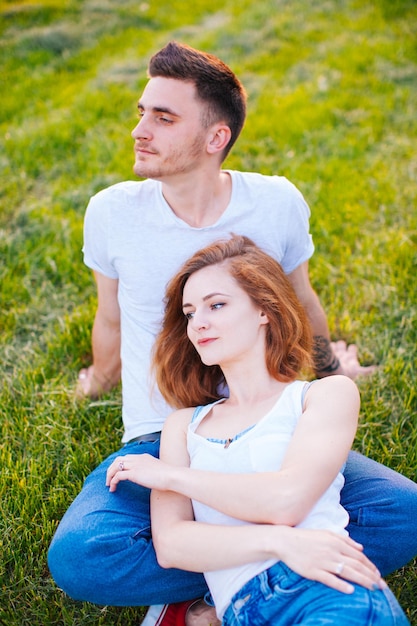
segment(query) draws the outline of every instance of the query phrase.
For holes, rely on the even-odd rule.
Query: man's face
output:
[[[193,83],[169,78],[156,77],[150,79],[146,86],[138,104],[140,119],[133,131],[135,159],[133,170],[138,177],[163,180],[173,176],[179,176],[193,172],[203,161],[206,154],[206,147],[210,129],[205,129],[201,123],[204,104],[196,98],[196,91]]]

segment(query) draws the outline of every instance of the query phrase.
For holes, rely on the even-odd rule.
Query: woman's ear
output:
[[[269,324],[269,320],[267,315],[262,310],[260,313],[261,324]]]

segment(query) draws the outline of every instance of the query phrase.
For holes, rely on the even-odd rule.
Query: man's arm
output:
[[[80,370],[76,393],[80,398],[85,396],[96,398],[113,388],[120,380],[121,365],[120,354],[120,310],[117,297],[118,287],[118,280],[111,279],[97,272],[94,272],[97,288],[98,304],[92,332],[92,343],[93,363],[90,367]]]
[[[362,375],[369,375],[375,371],[375,366],[364,367],[360,365],[357,355],[357,349],[355,345],[346,346],[345,341],[331,342],[326,315],[317,295],[310,283],[308,271],[308,262],[306,261],[288,275],[290,281],[309,318],[313,333],[313,340],[314,366],[316,377],[321,378],[331,375],[342,374],[354,379]]]

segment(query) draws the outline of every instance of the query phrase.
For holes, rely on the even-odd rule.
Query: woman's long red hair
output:
[[[267,315],[269,322],[266,326],[266,362],[269,373],[278,380],[288,382],[295,379],[304,368],[311,366],[311,353],[312,339],[310,325],[304,310],[279,263],[259,248],[247,237],[234,235],[228,240],[218,241],[195,253],[182,267],[168,285],[165,298],[165,311],[162,328],[156,339],[152,363],[156,382],[164,398],[171,406],[178,408],[206,404],[221,397],[221,384],[224,380],[219,365],[209,366],[204,365],[187,335],[187,322],[182,309],[183,289],[189,277],[200,269],[213,265],[224,264],[225,268],[260,309]]]

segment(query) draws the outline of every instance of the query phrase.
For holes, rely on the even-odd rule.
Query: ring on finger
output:
[[[123,471],[125,468],[124,463],[122,460],[120,463],[119,461],[118,467],[120,471]]]
[[[339,562],[336,567],[336,571],[335,571],[337,575],[341,575],[345,566],[345,564],[342,560],[342,562]]]

